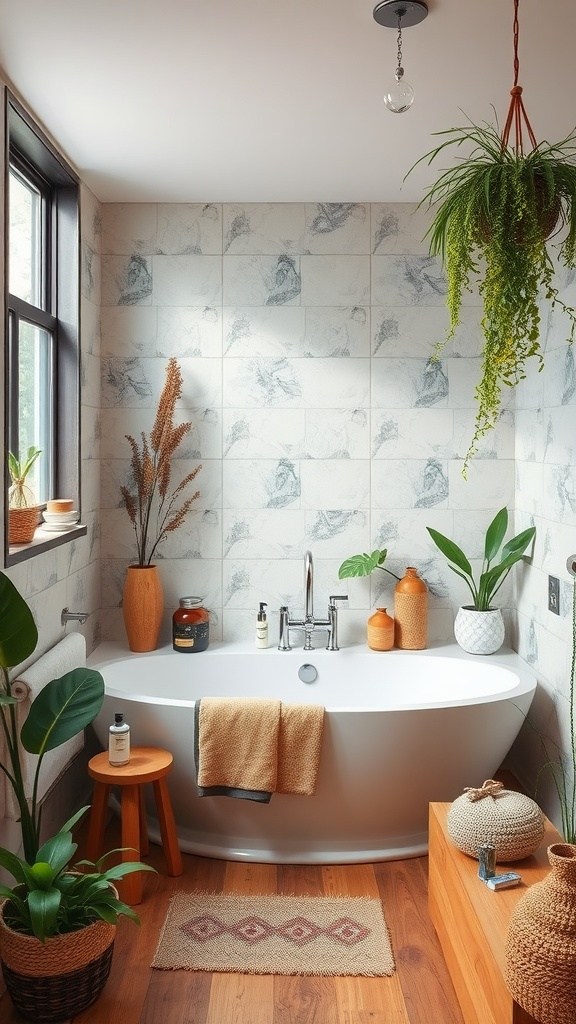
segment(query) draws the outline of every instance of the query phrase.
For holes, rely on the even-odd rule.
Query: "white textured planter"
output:
[[[470,606],[464,606],[459,609],[455,620],[454,631],[456,641],[467,653],[485,655],[495,653],[503,645],[505,634],[505,629],[501,610],[497,608],[484,611],[480,611]]]

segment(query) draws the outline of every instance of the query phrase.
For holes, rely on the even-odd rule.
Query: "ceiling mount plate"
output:
[[[374,9],[373,16],[377,23],[385,27],[398,28],[398,18],[401,17],[401,25],[403,29],[418,24],[428,16],[428,7],[424,0],[381,0]]]

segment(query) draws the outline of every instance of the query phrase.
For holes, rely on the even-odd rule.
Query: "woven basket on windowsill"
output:
[[[7,926],[0,907],[0,961],[5,983],[14,1006],[21,1015],[38,1024],[51,1024],[68,1019],[81,1012],[96,1000],[106,984],[111,966],[116,926],[100,920],[80,930],[59,935],[42,942],[34,936],[24,935]]]
[[[40,505],[34,505],[21,508],[9,508],[9,544],[13,545],[29,543],[33,540],[35,531],[40,521]]]

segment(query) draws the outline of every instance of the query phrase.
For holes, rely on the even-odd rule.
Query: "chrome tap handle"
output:
[[[304,561],[305,607],[305,619],[309,621],[313,620],[313,563],[312,554],[309,550],[305,552]]]
[[[292,650],[291,649],[289,634],[289,615],[287,606],[281,606],[279,616],[279,636],[278,649],[282,651]]]
[[[326,649],[331,651],[335,651],[339,650],[338,641],[338,623],[336,602],[348,600],[348,595],[331,595],[329,599],[328,613],[329,621],[329,630],[328,641]]]

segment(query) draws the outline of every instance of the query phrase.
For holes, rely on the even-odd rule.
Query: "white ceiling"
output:
[[[375,0],[135,0],[0,0],[0,66],[9,82],[59,144],[96,196],[103,202],[415,201],[437,173],[423,167],[403,186],[404,172],[435,143],[430,133],[464,123],[465,114],[477,121],[493,119],[491,104],[503,123],[513,82],[512,41],[513,0],[430,0],[427,20],[404,31],[404,68],[417,93],[413,108],[403,116],[389,113],[381,98],[396,66],[396,32],[378,25],[371,15]],[[520,84],[537,139],[558,140],[570,132],[576,122],[575,0],[520,0]]]

